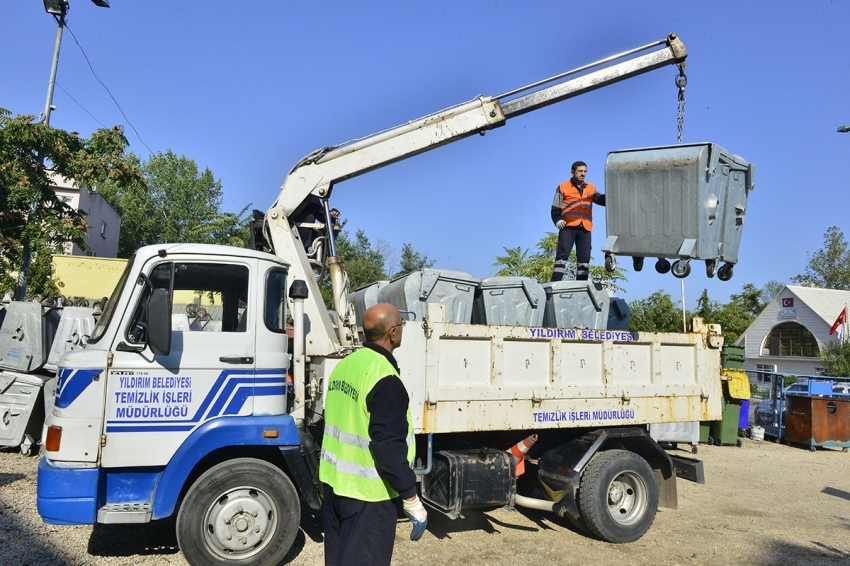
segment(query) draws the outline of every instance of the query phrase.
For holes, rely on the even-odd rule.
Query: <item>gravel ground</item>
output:
[[[679,510],[660,510],[650,531],[638,542],[617,546],[589,538],[551,514],[527,510],[470,512],[462,519],[453,521],[432,511],[428,531],[419,543],[409,542],[409,523],[399,521],[394,564],[478,565],[533,562],[535,566],[589,563],[651,565],[697,564],[725,566],[731,564],[769,565],[778,564],[847,565],[850,561],[850,454],[834,449],[810,449],[745,439],[742,448],[700,445],[698,457],[705,462],[706,485],[679,480]],[[172,521],[142,525],[52,526],[40,522],[35,503],[37,457],[26,457],[13,450],[0,450],[0,565],[187,565],[177,547]],[[310,566],[323,564],[321,521],[305,512],[301,530],[285,564]]]

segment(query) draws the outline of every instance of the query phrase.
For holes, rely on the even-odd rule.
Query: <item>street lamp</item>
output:
[[[844,125],[839,127],[838,126],[837,132],[841,133],[845,133],[850,132],[850,125]]]
[[[69,0],[43,0],[45,11],[53,16],[58,26],[45,106],[41,119],[45,124],[49,124],[50,114],[53,108],[52,103],[58,64],[62,35],[65,24],[65,17],[69,8]],[[31,243],[27,237],[22,240],[22,265],[15,296],[15,300],[23,300],[26,292],[31,261]],[[109,0],[90,0],[99,7],[109,7]],[[40,169],[44,163],[44,156],[43,151],[39,151],[38,161]],[[32,203],[31,216],[37,209],[39,203],[38,198]]]

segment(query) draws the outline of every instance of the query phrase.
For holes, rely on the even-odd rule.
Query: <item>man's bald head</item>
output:
[[[397,308],[391,304],[385,303],[380,303],[371,307],[365,311],[363,319],[363,327],[366,340],[381,345],[391,351],[401,343],[401,329],[403,326],[403,321]]]

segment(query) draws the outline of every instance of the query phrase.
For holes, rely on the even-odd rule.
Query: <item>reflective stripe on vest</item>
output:
[[[341,361],[331,374],[325,404],[325,429],[322,444],[319,472],[320,480],[332,487],[337,495],[371,502],[391,499],[399,495],[378,475],[373,456],[369,448],[370,440],[368,432],[370,414],[366,405],[366,400],[371,390],[380,380],[389,375],[399,376],[391,363],[382,355],[368,348],[361,348]],[[411,412],[408,406],[407,411],[408,432],[407,436],[408,462],[412,462],[415,452],[415,445],[413,441]]]
[[[575,227],[582,226],[589,231],[592,229],[592,212],[593,196],[595,192],[595,186],[589,182],[585,184],[582,195],[577,191],[571,179],[559,185],[559,189],[563,198],[563,203],[561,211],[561,217],[566,223],[568,227]]]

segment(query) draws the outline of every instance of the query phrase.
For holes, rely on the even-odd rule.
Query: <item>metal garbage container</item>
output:
[[[606,268],[612,271],[616,265],[615,256],[632,256],[634,269],[640,272],[646,257],[658,258],[655,267],[660,274],[671,271],[675,277],[683,278],[690,274],[690,260],[705,260],[706,276],[727,280],[732,277],[732,266],[738,262],[738,249],[746,212],[749,192],[754,188],[754,166],[739,156],[728,153],[723,147],[711,142],[622,150],[609,153],[605,166],[606,222],[607,238],[603,246]]]

